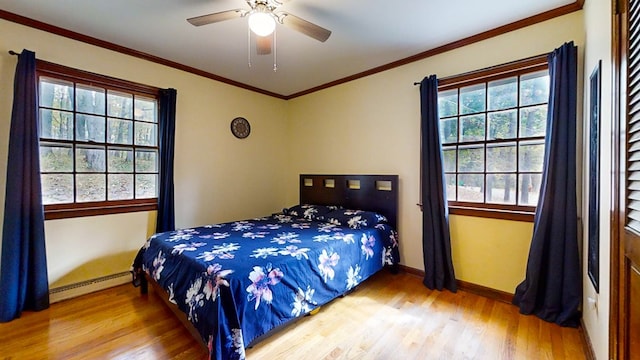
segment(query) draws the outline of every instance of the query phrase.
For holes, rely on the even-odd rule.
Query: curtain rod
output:
[[[12,50],[10,50],[7,52],[11,55],[15,55],[18,56],[21,54],[19,53],[18,53]]]

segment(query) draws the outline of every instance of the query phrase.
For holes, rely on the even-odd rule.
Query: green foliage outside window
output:
[[[442,91],[439,94],[440,137],[443,148],[445,174],[447,186],[447,196],[449,201],[530,206],[535,206],[538,200],[543,158],[549,83],[547,71],[540,71]]]
[[[155,99],[105,88],[47,77],[41,77],[39,82],[40,96],[39,122],[41,143],[40,148],[40,160],[43,200],[44,205],[119,200],[153,198],[157,196],[158,169],[157,104]]]

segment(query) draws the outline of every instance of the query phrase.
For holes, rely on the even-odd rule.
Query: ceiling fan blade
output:
[[[324,42],[330,37],[331,31],[291,14],[284,12],[282,12],[279,18],[281,23],[286,26],[302,33],[315,39],[319,41]]]
[[[271,53],[272,49],[272,36],[270,35],[268,36],[256,36],[256,51],[258,55],[267,55]]]
[[[187,19],[188,22],[195,26],[200,26],[232,19],[244,16],[245,11],[240,9],[234,9],[236,10],[231,10],[220,12],[194,17]]]

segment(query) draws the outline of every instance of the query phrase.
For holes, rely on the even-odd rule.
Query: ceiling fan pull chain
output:
[[[248,67],[251,68],[251,30],[249,26],[247,26],[248,36],[247,46],[248,62]]]
[[[273,71],[276,72],[277,72],[277,41],[276,32],[274,29],[273,36],[273,55],[274,53],[273,60],[274,58]]]

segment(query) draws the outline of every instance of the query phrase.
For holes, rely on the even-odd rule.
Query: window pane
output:
[[[513,77],[511,78],[503,79],[491,82],[488,85],[488,96],[489,110],[499,110],[516,107],[517,105],[517,77]]]
[[[459,165],[458,172],[484,172],[484,148],[481,146],[468,146],[466,147],[460,147],[458,159]]]
[[[447,196],[447,200],[451,201],[455,201],[456,199],[456,175],[454,174],[445,174],[446,188]]]
[[[541,174],[521,174],[519,182],[520,182],[520,189],[519,194],[518,205],[533,206],[537,206],[539,196],[541,181]]]
[[[458,182],[458,201],[471,202],[484,202],[484,175],[480,174],[460,174]]]
[[[451,118],[447,119],[440,119],[440,136],[442,144],[448,143],[457,142],[458,124],[458,118]]]
[[[77,202],[105,201],[106,193],[106,178],[104,174],[76,174],[76,184]]]
[[[524,137],[545,136],[547,115],[547,105],[541,105],[543,106],[538,106],[521,109],[520,118],[520,136]]]
[[[42,200],[44,205],[66,203],[73,203],[73,174],[41,174]]]
[[[73,110],[73,83],[65,81],[54,79],[41,77],[39,84],[39,102],[40,106],[64,110]]]
[[[461,81],[468,85],[438,92],[439,129],[443,155],[443,167],[448,201],[455,201],[480,203],[479,207],[494,209],[496,207],[481,204],[526,206],[537,205],[537,201],[544,158],[549,86],[548,70],[523,74],[521,69],[504,68],[504,72],[494,72],[491,81],[465,76]],[[545,64],[541,62],[535,66]]]
[[[157,198],[159,159],[158,101],[154,94],[139,90],[133,84],[130,89],[126,83],[97,75],[88,78],[83,72],[61,67],[59,75],[54,74],[38,77],[38,129],[40,137],[39,155],[43,202],[47,204],[68,204],[111,201],[134,200],[137,192],[142,198]]]
[[[549,78],[547,70],[535,73],[529,74],[521,76],[520,91],[520,106],[524,106],[544,103],[548,102],[549,92]]]
[[[452,148],[443,148],[443,168],[445,172],[455,172],[456,170],[456,148],[454,147]]]
[[[505,139],[517,138],[517,110],[513,110],[510,110],[492,113],[488,113],[488,140]]]
[[[105,150],[102,148],[93,148],[78,147],[76,150],[76,172],[105,172]]]
[[[516,174],[489,174],[487,177],[487,203],[506,204],[516,204]]]
[[[461,136],[461,142],[476,141],[480,141],[485,140],[485,117],[484,113],[479,115],[466,116],[460,118]]]
[[[445,117],[454,116],[458,114],[458,98],[457,89],[452,90],[439,92],[438,99],[439,117]]]
[[[133,121],[115,119],[109,118],[107,125],[107,139],[109,143],[122,144],[126,144],[131,145],[133,141]]]
[[[133,151],[125,149],[118,149],[110,148],[108,151],[108,172],[133,172]]]
[[[73,113],[55,110],[44,109],[40,109],[40,136],[43,138],[65,140],[73,140]]]
[[[136,172],[158,172],[158,159],[156,151],[136,151],[136,160],[135,158],[136,164]]]
[[[527,172],[531,171],[536,172],[542,172],[543,167],[544,153],[544,141],[536,141],[534,142],[521,142],[519,152],[519,171],[523,172]]]
[[[135,144],[138,145],[157,146],[157,126],[156,124],[140,122],[135,122]]]
[[[109,90],[107,97],[108,104],[107,113],[108,116],[115,117],[130,119],[132,118],[133,110],[133,96],[130,94],[122,93]]]
[[[109,174],[108,177],[109,190],[108,193],[108,200],[118,200],[133,199],[133,174]]]
[[[40,153],[40,170],[43,172],[73,172],[73,151],[71,146],[59,145],[52,146],[54,145],[41,144],[39,151]]]
[[[98,115],[105,115],[105,89],[82,84],[78,84],[76,88],[76,111]]]
[[[485,84],[480,84],[462,88],[460,90],[460,115],[469,114],[481,112],[485,111]]]
[[[158,175],[154,174],[140,174],[136,176],[136,183],[135,196],[137,199],[146,198],[153,198],[157,197],[157,187]]]
[[[135,120],[139,120],[157,123],[157,119],[156,100],[147,98],[137,97],[136,98],[134,103],[135,107],[134,111],[134,115]]]
[[[503,145],[487,145],[487,172],[516,172],[516,143],[508,143]]]
[[[105,119],[104,117],[88,115],[78,114],[76,116],[76,140],[81,141],[91,141],[105,143]]]

